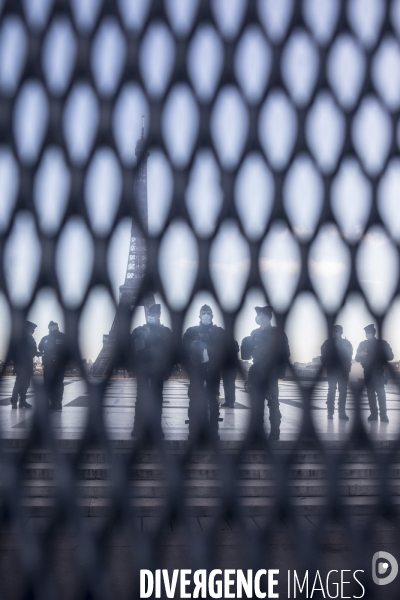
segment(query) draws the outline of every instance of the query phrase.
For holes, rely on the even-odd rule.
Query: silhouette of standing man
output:
[[[271,324],[273,311],[271,306],[254,307],[257,314],[255,321],[259,328],[252,331],[250,336],[243,339],[241,350],[242,359],[247,360],[253,357],[253,364],[250,368],[248,376],[249,388],[252,404],[252,417],[256,426],[262,428],[264,423],[264,403],[266,398],[269,409],[270,430],[269,441],[279,440],[280,434],[281,413],[279,407],[279,392],[278,379],[284,376],[290,352],[288,341],[286,334]]]
[[[328,395],[327,399],[328,419],[333,419],[336,393],[337,387],[339,392],[338,402],[339,414],[339,419],[345,420],[349,420],[345,410],[347,395],[347,389],[353,352],[353,348],[350,342],[346,339],[342,339],[343,329],[342,325],[334,325],[332,334],[332,338],[325,341],[321,348],[321,361],[327,372],[328,384]]]
[[[195,435],[201,426],[207,424],[210,435],[213,439],[219,439],[218,431],[219,425],[219,405],[218,401],[221,373],[221,366],[224,355],[225,343],[225,333],[223,329],[213,324],[213,313],[211,307],[205,304],[200,309],[200,321],[199,325],[188,328],[183,337],[183,346],[190,379],[190,383],[188,392],[189,400],[188,416],[189,420],[189,440]]]
[[[161,324],[161,304],[153,304],[148,310],[147,323],[134,329],[132,336],[135,358],[137,378],[137,392],[135,410],[134,427],[130,435],[134,436],[140,434],[141,429],[146,421],[146,414],[152,415],[160,435],[164,437],[161,422],[162,417],[163,385],[164,381],[169,378],[172,367],[172,333],[169,328]]]
[[[48,324],[49,334],[43,337],[39,344],[39,349],[43,354],[43,375],[46,392],[48,393],[49,406],[51,410],[62,410],[62,402],[64,387],[63,383],[65,370],[65,334],[59,331],[58,324],[52,321]]]
[[[22,341],[11,351],[11,357],[13,361],[16,374],[16,378],[11,398],[11,404],[13,409],[17,408],[19,396],[19,407],[29,409],[33,407],[25,400],[33,372],[33,357],[42,355],[37,348],[33,335],[37,325],[27,320],[25,324],[25,329]]]
[[[370,410],[368,421],[374,421],[378,420],[378,411],[377,400],[378,398],[380,420],[383,422],[390,422],[387,414],[386,399],[386,395],[384,387],[384,372],[386,363],[394,358],[392,350],[389,344],[384,340],[376,338],[376,330],[374,325],[370,324],[364,328],[367,340],[361,342],[358,348],[355,360],[361,363],[364,370],[365,381]]]

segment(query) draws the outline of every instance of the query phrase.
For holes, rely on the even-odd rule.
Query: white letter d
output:
[[[153,594],[154,584],[154,577],[151,571],[144,569],[140,569],[140,598],[149,598]],[[148,587],[146,592],[146,577],[148,582]]]

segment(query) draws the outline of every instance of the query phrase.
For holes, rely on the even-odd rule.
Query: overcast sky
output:
[[[287,174],[282,200],[295,234],[294,238],[284,222],[276,222],[261,247],[260,270],[270,303],[280,311],[290,306],[300,272],[299,240],[306,240],[313,234],[322,205],[323,184],[315,164],[326,174],[338,164],[344,138],[344,117],[327,91],[319,93],[307,117],[306,135],[312,154],[298,156]],[[274,178],[261,153],[251,152],[238,169],[249,124],[246,102],[257,102],[267,82],[271,66],[271,50],[258,28],[250,27],[242,37],[234,63],[242,93],[232,86],[223,87],[214,106],[211,122],[213,139],[219,159],[225,167],[238,171],[233,198],[248,238],[259,239],[269,218],[274,194]],[[303,31],[294,32],[283,53],[281,67],[291,98],[279,91],[271,93],[261,110],[258,128],[262,149],[274,169],[284,169],[297,133],[297,117],[294,107],[306,104],[314,87],[319,58],[316,44],[328,38],[336,17],[337,0],[310,0],[304,3],[306,16],[317,41]],[[373,77],[378,94],[365,97],[352,125],[352,137],[361,163],[371,176],[380,176],[394,135],[400,145],[400,130],[393,132],[389,112],[400,107],[400,52],[396,39],[385,38],[373,62]],[[374,43],[382,12],[380,0],[355,0],[349,3],[350,19],[361,41],[346,34],[336,41],[328,60],[328,79],[342,107],[348,110],[358,99],[365,67],[364,49]],[[125,219],[115,230],[109,247],[108,266],[114,294],[113,301],[103,289],[93,290],[81,316],[81,356],[94,361],[113,322],[119,287],[124,281],[128,255],[131,223]],[[357,270],[361,286],[373,308],[380,313],[386,312],[395,291],[399,272],[397,251],[382,228],[369,229],[357,256]],[[226,310],[235,310],[243,293],[250,265],[248,244],[233,221],[223,222],[211,250],[210,268],[219,301]],[[323,307],[332,312],[340,305],[349,276],[350,254],[333,224],[321,229],[308,257],[311,278]],[[177,309],[185,308],[197,271],[197,244],[191,228],[183,222],[176,222],[165,232],[159,262],[168,302]],[[86,288],[93,260],[92,238],[82,220],[72,218],[64,228],[57,247],[56,263],[63,300],[70,306],[79,305]],[[331,207],[345,237],[350,243],[361,239],[370,210],[372,190],[356,159],[343,159],[332,190]],[[41,255],[32,218],[25,212],[17,217],[4,253],[8,291],[18,306],[29,302]],[[185,197],[194,230],[199,237],[213,234],[223,199],[218,165],[211,150],[198,150]],[[96,150],[85,182],[85,199],[94,232],[107,234],[121,193],[121,173],[114,151],[105,147]],[[69,174],[64,154],[55,146],[45,153],[32,191],[41,229],[48,232],[58,231],[69,189]],[[192,152],[198,125],[198,109],[190,88],[179,84],[173,88],[163,110],[162,131],[171,161],[179,168],[184,168]],[[71,161],[84,165],[100,117],[97,101],[88,83],[74,86],[64,113],[64,131]],[[317,355],[327,334],[324,316],[313,297],[305,293],[295,301],[287,325],[293,361],[307,362]],[[40,85],[32,81],[21,90],[14,115],[14,130],[20,157],[29,162],[38,151],[47,120],[47,100]],[[146,131],[151,117],[144,93],[134,81],[124,87],[115,106],[113,128],[119,157],[128,165],[134,165],[136,141],[140,136],[142,114],[146,120]],[[213,94],[223,62],[223,45],[212,26],[202,26],[197,32],[186,60],[196,95],[205,100]],[[175,51],[174,42],[165,25],[151,28],[143,43],[140,64],[148,94],[160,97],[168,82]],[[117,24],[111,20],[101,27],[93,45],[92,64],[98,91],[107,96],[118,83],[126,48]],[[148,163],[149,232],[155,236],[163,227],[173,192],[171,169],[160,148],[152,148]],[[55,21],[46,40],[43,61],[49,87],[62,93],[74,59],[73,35],[67,22]],[[7,19],[0,30],[0,88],[13,90],[26,49],[20,21]],[[393,238],[400,242],[400,160],[395,158],[381,177],[378,189],[379,211]],[[16,194],[17,169],[8,147],[0,146],[0,228],[7,224]],[[363,327],[373,320],[360,296],[350,296],[338,318],[354,347],[364,338]],[[36,340],[46,334],[49,319],[63,324],[62,311],[52,290],[41,290],[30,309],[29,318],[38,324]],[[260,19],[273,39],[282,36],[292,3],[288,0],[260,1]],[[213,4],[223,35],[234,35],[244,4],[241,0],[220,0]],[[250,290],[236,324],[239,341],[254,328],[254,306],[266,302],[262,290]],[[400,301],[395,301],[386,318],[384,334],[400,359]],[[184,32],[197,2],[174,0],[167,2],[174,27]],[[197,323],[199,307],[206,301],[213,306],[216,323],[223,325],[216,301],[205,292],[189,306],[184,327]],[[120,1],[126,20],[135,28],[141,23],[145,2]],[[1,358],[5,352],[9,318],[4,296],[0,296]],[[74,3],[79,22],[89,28],[94,0]],[[46,2],[37,0],[29,5],[31,17],[38,19]],[[396,1],[392,17],[400,30],[400,5]],[[169,323],[167,308],[163,305],[163,322]],[[135,317],[135,324],[143,320],[142,308]]]

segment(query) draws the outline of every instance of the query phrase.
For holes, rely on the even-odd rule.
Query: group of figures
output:
[[[33,407],[26,400],[28,390],[33,372],[33,359],[38,356],[42,357],[43,369],[44,387],[50,410],[61,410],[64,389],[65,359],[65,334],[59,331],[58,323],[51,321],[48,326],[49,334],[42,338],[38,347],[33,337],[37,325],[26,320],[22,342],[11,347],[9,357],[13,361],[16,378],[11,398],[12,409],[23,408],[29,409]]]
[[[225,391],[225,407],[235,407],[235,383],[238,367],[239,344],[234,340],[228,341],[224,329],[213,323],[213,313],[211,307],[205,304],[200,309],[199,324],[188,328],[184,334],[182,343],[183,351],[182,361],[189,375],[189,386],[188,390],[189,404],[188,413],[189,439],[206,437],[218,440],[220,409],[219,399],[221,376]],[[163,383],[169,376],[173,366],[172,331],[160,323],[161,308],[158,303],[149,308],[146,324],[135,329],[133,335],[137,376],[137,395],[133,436],[139,435],[149,427],[156,427],[156,433],[162,436],[161,417],[163,394]],[[249,386],[254,405],[253,416],[255,421],[262,429],[264,420],[264,400],[267,399],[270,411],[271,439],[279,439],[281,416],[279,405],[279,395],[278,378],[283,377],[290,354],[287,338],[285,334],[271,325],[272,307],[256,307],[258,328],[242,342],[242,358],[253,358],[253,363],[249,372]]]
[[[235,341],[228,341],[224,329],[214,324],[211,306],[204,305],[200,309],[199,324],[186,330],[183,337],[183,362],[189,375],[190,382],[188,391],[189,403],[188,415],[189,437],[201,437],[204,433],[213,438],[218,438],[220,408],[219,399],[221,376],[225,392],[225,407],[233,407],[235,400],[235,380],[239,365],[238,360],[239,344]],[[269,440],[274,441],[280,438],[281,413],[279,403],[279,379],[284,378],[290,355],[289,343],[286,334],[272,324],[273,311],[270,306],[255,307],[257,328],[241,341],[241,359],[252,361],[248,374],[248,389],[251,401],[253,427],[257,435],[263,431],[265,400],[268,404],[270,427]],[[150,308],[146,324],[134,330],[133,335],[137,369],[137,396],[134,427],[131,435],[140,435],[144,424],[153,424],[162,436],[161,420],[163,383],[169,377],[173,364],[167,357],[171,357],[172,332],[160,323],[161,307],[157,304]],[[366,339],[360,343],[355,358],[363,367],[366,387],[370,410],[369,421],[378,420],[378,404],[380,421],[388,422],[385,388],[385,371],[388,361],[393,360],[393,353],[388,343],[376,337],[375,325],[367,325],[365,329]],[[331,338],[325,341],[321,349],[321,361],[327,372],[328,386],[327,411],[328,419],[334,419],[336,394],[339,389],[338,405],[339,419],[348,420],[346,409],[347,392],[353,354],[352,344],[343,337],[342,325],[334,325]]]
[[[387,363],[395,358],[388,342],[376,337],[376,328],[372,323],[364,327],[366,339],[359,344],[355,358],[363,366],[365,382],[370,411],[369,421],[378,421],[378,404],[379,406],[379,417],[382,422],[389,422],[386,403],[385,382],[387,375]],[[328,396],[327,401],[328,419],[333,419],[336,393],[338,389],[338,405],[339,419],[348,420],[345,408],[346,408],[347,391],[352,362],[353,348],[350,342],[343,337],[343,329],[341,325],[335,325],[333,329],[332,338],[324,342],[321,348],[321,361],[327,372],[328,384]]]
[[[219,395],[221,376],[225,391],[225,407],[235,407],[235,382],[239,364],[239,344],[234,340],[228,340],[224,329],[214,324],[212,308],[205,304],[200,309],[198,325],[188,328],[183,336],[182,346],[183,350],[182,361],[190,380],[188,389],[189,405],[188,411],[189,439],[207,437],[218,440],[220,413]],[[241,359],[252,361],[248,374],[248,389],[251,400],[251,418],[256,435],[263,432],[265,399],[268,403],[270,427],[269,440],[279,440],[281,419],[278,381],[285,376],[290,354],[287,336],[281,329],[272,325],[273,309],[269,306],[255,307],[257,328],[241,341]],[[164,436],[161,425],[164,382],[170,377],[175,361],[172,331],[161,323],[161,305],[155,303],[148,310],[145,324],[134,329],[131,336],[134,368],[137,381],[137,395],[132,436],[139,436],[151,430],[156,435]],[[37,325],[27,320],[23,342],[9,351],[17,374],[11,400],[12,408],[23,408],[32,408],[25,400],[33,371],[34,356],[42,356],[44,387],[50,409],[61,410],[64,385],[65,363],[65,336],[52,320],[49,324],[49,334],[42,339],[37,347],[33,335]],[[360,343],[355,358],[363,367],[370,410],[369,421],[377,420],[379,415],[381,421],[388,422],[385,388],[385,371],[388,362],[394,358],[388,342],[377,338],[375,326],[369,324],[365,329],[367,339]],[[335,324],[331,337],[321,346],[321,361],[327,372],[328,384],[327,413],[330,420],[334,415],[337,389],[339,419],[348,420],[346,409],[347,392],[353,354],[352,344],[343,337],[343,327]]]

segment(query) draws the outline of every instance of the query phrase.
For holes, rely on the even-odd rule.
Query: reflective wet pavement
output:
[[[136,388],[135,379],[113,379],[105,394],[104,403],[104,416],[110,436],[115,439],[128,439],[133,425]],[[67,378],[65,382],[63,405],[63,411],[51,415],[53,426],[61,437],[78,437],[84,428],[88,412],[88,400],[86,384],[81,378]],[[188,434],[187,415],[188,399],[187,395],[188,380],[178,379],[165,382],[162,424],[166,439],[185,440]],[[316,387],[312,402],[312,417],[318,434],[325,440],[344,440],[351,432],[354,419],[354,404],[352,398],[348,398],[346,410],[350,418],[348,422],[340,421],[336,411],[334,420],[327,420],[326,407],[327,382],[319,382]],[[250,396],[244,389],[244,382],[239,379],[236,383],[236,403],[234,409],[221,408],[220,436],[222,440],[240,440],[245,436],[250,414]],[[15,377],[5,377],[2,382],[0,393],[0,423],[3,437],[24,437],[29,429],[32,419],[32,413],[25,409],[12,410],[9,401]],[[294,440],[299,433],[302,421],[303,405],[300,391],[294,382],[280,381],[280,395],[282,419],[281,430],[281,440]],[[389,423],[367,422],[369,411],[366,396],[362,402],[362,412],[367,432],[375,439],[397,439],[400,429],[400,395],[395,385],[390,383],[386,386]],[[28,400],[34,407],[35,401],[32,387],[28,393]],[[224,392],[221,384],[220,395],[222,404],[224,401]],[[266,406],[266,428],[268,429],[268,410]]]

